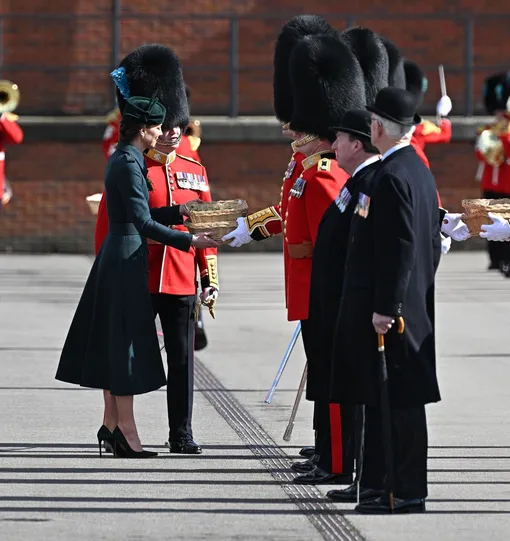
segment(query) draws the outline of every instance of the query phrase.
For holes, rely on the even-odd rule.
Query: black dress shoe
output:
[[[487,269],[488,270],[501,270],[500,265],[499,263],[490,263]]]
[[[332,490],[327,493],[327,497],[335,502],[350,503],[355,503],[358,501],[357,484],[355,483],[345,489],[339,490]],[[378,498],[383,494],[383,490],[378,490],[360,487],[359,497],[360,501],[365,501]]]
[[[202,454],[202,448],[193,440],[191,436],[187,436],[177,440],[170,440],[168,443],[170,453],[187,454]]]
[[[394,499],[394,510],[390,510],[389,502],[386,496],[361,503],[355,507],[355,511],[362,514],[399,514],[422,513],[426,511],[425,503],[425,499],[411,499],[405,500],[397,498]]]
[[[296,472],[301,473],[308,473],[314,470],[319,460],[319,455],[314,455],[306,461],[296,462],[291,465],[291,469]]]
[[[349,485],[353,482],[352,474],[332,474],[325,471],[318,467],[316,467],[312,472],[299,476],[293,479],[293,482],[297,484],[308,484],[312,485],[325,484],[342,484]]]
[[[299,455],[304,457],[307,458],[311,458],[315,453],[315,446],[305,446],[307,447],[303,447],[299,452]]]

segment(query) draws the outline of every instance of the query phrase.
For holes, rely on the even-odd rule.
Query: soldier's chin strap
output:
[[[291,146],[294,152],[297,152],[299,148],[319,138],[318,137],[318,136],[311,134],[307,134],[309,135],[306,135],[302,138],[291,143]]]

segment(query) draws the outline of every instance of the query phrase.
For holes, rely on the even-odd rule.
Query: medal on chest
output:
[[[306,185],[306,181],[302,178],[298,177],[294,183],[292,187],[289,192],[289,195],[296,198],[300,198],[303,194]]]
[[[289,163],[286,171],[284,176],[284,180],[289,179],[293,173],[296,166],[296,161],[292,159]]]
[[[338,207],[341,213],[345,212],[346,209],[350,202],[352,198],[352,195],[346,187],[344,187],[336,198],[335,201],[336,206]]]
[[[207,184],[204,176],[185,172],[181,172],[177,171],[175,173],[177,184],[181,189],[200,191],[204,192],[210,190]]]
[[[370,199],[370,197],[365,194],[361,193],[360,192],[357,204],[354,212],[363,218],[367,218],[369,213]]]

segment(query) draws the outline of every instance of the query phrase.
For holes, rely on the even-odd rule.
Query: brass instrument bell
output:
[[[16,109],[19,103],[20,99],[20,92],[18,86],[10,81],[6,80],[0,80],[0,114],[6,113],[10,113]]]

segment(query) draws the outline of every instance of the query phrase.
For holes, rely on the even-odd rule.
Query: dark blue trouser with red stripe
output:
[[[315,401],[314,424],[316,428],[316,454],[321,455],[317,466],[330,474],[350,474],[354,472],[355,444],[356,407],[349,405],[331,404],[327,402]]]

